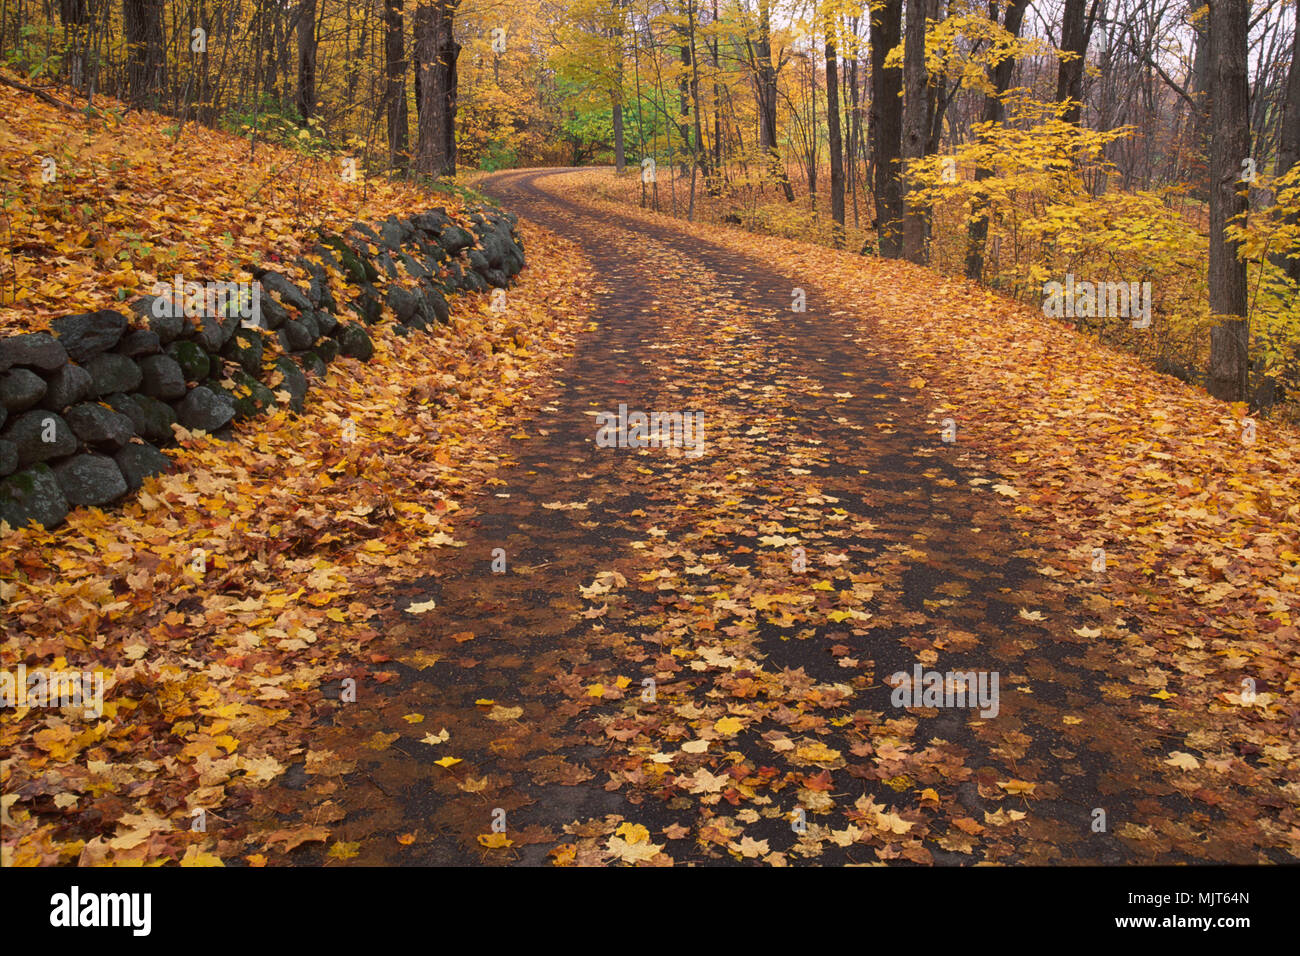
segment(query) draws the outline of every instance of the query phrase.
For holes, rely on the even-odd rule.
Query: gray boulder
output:
[[[127,493],[127,483],[114,460],[104,455],[83,452],[53,466],[54,476],[69,505],[74,506],[101,506],[111,503]]]
[[[73,364],[67,364],[51,374],[47,381],[48,386],[42,403],[43,407],[58,411],[83,400],[90,396],[94,388],[92,377],[84,368]]]
[[[155,354],[161,351],[161,339],[157,333],[148,329],[136,329],[127,331],[117,349],[119,353],[133,358],[141,356]]]
[[[291,282],[283,275],[274,271],[267,271],[262,274],[259,279],[263,288],[272,292],[283,302],[301,311],[306,311],[312,308],[312,304],[302,290]]]
[[[43,378],[27,368],[16,368],[0,376],[0,403],[8,412],[17,412],[25,410],[38,403],[47,392],[47,384]]]
[[[180,364],[168,355],[151,355],[138,360],[142,375],[141,391],[146,395],[164,400],[179,398],[185,394],[187,377]],[[204,354],[205,367],[207,358]]]
[[[346,323],[340,325],[336,338],[338,342],[340,354],[344,356],[357,358],[363,362],[367,362],[372,358],[374,350],[373,345],[369,337],[362,327],[354,323]]]
[[[303,371],[314,375],[319,378],[323,378],[327,374],[328,369],[325,363],[322,359],[315,351],[309,350],[300,353],[297,357],[298,361]]]
[[[44,410],[30,410],[16,417],[5,429],[3,437],[17,446],[19,467],[25,467],[40,462],[73,454],[78,448],[77,438],[68,422],[55,412]]]
[[[65,519],[69,509],[69,505],[50,467],[42,463],[0,481],[0,519],[14,528],[26,527],[32,520],[47,528],[53,528]]]
[[[118,344],[127,328],[128,322],[125,316],[113,310],[101,310],[90,313],[66,316],[52,320],[51,326],[71,358],[78,362],[84,362],[96,355],[109,350]]]
[[[103,353],[92,358],[83,366],[92,377],[93,394],[98,397],[118,392],[130,392],[138,388],[142,380],[142,374],[138,365],[128,357],[114,353]]]
[[[17,447],[8,440],[0,439],[0,477],[8,476],[18,469],[18,456]]]
[[[212,361],[207,352],[195,342],[183,340],[170,344],[165,353],[178,365],[182,378],[182,383],[191,381],[199,382],[209,377],[212,371]],[[243,334],[259,335],[255,332],[247,332]]]
[[[329,311],[321,310],[313,313],[313,316],[319,330],[320,336],[328,336],[333,335],[336,330],[338,325],[338,318]]]
[[[134,395],[116,394],[108,396],[105,400],[113,410],[119,412],[130,419],[137,434],[151,441],[158,442],[166,442],[175,438],[170,425],[176,422],[176,414],[170,406],[160,401],[141,394]]]
[[[234,407],[226,396],[217,394],[205,386],[200,385],[189,392],[175,407],[180,423],[189,429],[214,432],[228,424],[234,416]]]
[[[264,347],[262,333],[248,329],[240,329],[222,351],[222,356],[240,365],[242,370],[251,375],[259,375]]]
[[[145,478],[155,475],[170,472],[173,461],[152,445],[144,444],[129,444],[118,452],[113,459],[122,474],[128,490],[134,492],[141,487]]]
[[[125,447],[136,434],[133,420],[124,414],[96,403],[83,403],[69,408],[65,416],[73,431],[80,440],[93,447],[112,452]]]
[[[160,343],[164,345],[176,339],[185,331],[187,326],[183,311],[174,308],[169,296],[164,295],[156,296],[151,295],[131,303],[131,309],[145,321],[149,329],[158,336]]]
[[[298,320],[287,320],[277,333],[277,337],[284,351],[294,352],[301,351],[310,347],[314,340],[307,326]]]
[[[449,254],[454,255],[461,251],[474,245],[475,239],[473,235],[461,227],[453,223],[445,227],[439,235],[438,242]]]
[[[279,372],[280,381],[275,381],[277,375],[273,371],[271,381],[267,383],[273,391],[284,390],[288,392],[290,396],[289,406],[293,411],[301,413],[303,409],[308,386],[305,376],[297,364],[288,356],[281,356],[274,362],[274,369]]]
[[[46,371],[53,371],[68,361],[67,351],[60,342],[47,332],[37,332],[18,335],[0,339],[0,372],[15,366],[23,366]]]

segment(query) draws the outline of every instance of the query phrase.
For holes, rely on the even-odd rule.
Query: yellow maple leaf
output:
[[[735,734],[742,730],[744,726],[743,722],[734,717],[729,716],[717,720],[714,725],[714,730],[721,734],[730,736]]]
[[[328,856],[340,859],[352,859],[359,855],[360,842],[336,842],[331,847],[326,856]]]
[[[623,838],[629,843],[633,843],[645,842],[649,840],[649,830],[642,825],[625,822],[616,829],[615,833]]]

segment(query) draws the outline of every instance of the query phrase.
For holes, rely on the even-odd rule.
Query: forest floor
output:
[[[156,640],[204,622],[220,630],[232,615],[282,638],[273,653],[316,655],[294,678],[245,685],[272,647],[177,646],[176,651],[221,663],[193,718],[171,728],[187,744],[150,767],[195,772],[214,811],[205,834],[186,831],[185,796],[93,759],[81,802],[38,789],[68,783],[33,770],[5,862],[187,858],[190,862],[420,864],[927,863],[1288,862],[1300,857],[1300,487],[1300,438],[1144,368],[988,291],[911,266],[690,223],[591,199],[593,170],[498,173],[482,185],[523,218],[529,263],[510,301],[552,331],[520,373],[494,359],[490,417],[465,393],[439,431],[454,438],[436,456],[416,454],[422,429],[405,378],[424,373],[414,352],[357,394],[325,392],[326,401],[385,406],[375,430],[399,430],[405,445],[375,442],[376,502],[293,517],[288,494],[275,518],[303,538],[285,566],[302,577],[236,605],[192,601],[153,629]],[[702,413],[702,450],[596,447],[596,414],[628,410]],[[915,669],[997,675],[997,708],[896,706],[889,676]],[[309,545],[338,533],[363,574],[318,575]],[[102,745],[43,729],[45,760],[76,762],[60,752]],[[87,530],[75,520],[42,543],[52,563]],[[301,507],[326,492],[305,479],[338,460],[323,452],[293,491]],[[108,742],[124,764],[140,735]],[[356,703],[338,700],[347,676],[357,680]]]

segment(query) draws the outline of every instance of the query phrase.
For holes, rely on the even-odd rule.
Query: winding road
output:
[[[592,325],[509,449],[499,480],[463,500],[455,536],[466,543],[405,594],[385,596],[384,648],[399,676],[364,707],[339,708],[316,729],[316,743],[357,763],[329,801],[366,840],[356,863],[490,864],[636,861],[710,864],[1256,862],[1268,854],[1234,829],[1252,804],[1235,805],[1231,786],[1204,802],[1172,785],[1164,763],[1170,730],[1144,702],[1102,693],[1118,669],[1139,665],[1078,634],[1092,622],[1083,591],[1035,572],[1036,528],[991,493],[984,463],[944,436],[865,315],[820,289],[817,274],[797,275],[664,223],[563,194],[560,169],[497,173],[483,187],[526,221],[578,243],[593,268]],[[596,413],[628,410],[701,413],[703,450],[598,447]],[[996,708],[896,706],[889,675],[916,671],[997,676]],[[434,740],[368,750],[364,741],[415,711]],[[310,777],[291,773],[279,799],[312,820]],[[407,603],[436,600],[436,615],[402,615]],[[807,311],[791,310],[801,288]]]

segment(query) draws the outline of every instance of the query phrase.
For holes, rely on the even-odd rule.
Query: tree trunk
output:
[[[457,61],[461,47],[453,38],[454,14],[459,0],[434,0],[417,6],[415,21],[415,31],[417,66],[418,142],[415,160],[415,171],[428,176],[454,176],[456,162],[455,121],[457,98]]]
[[[1300,162],[1300,23],[1297,23],[1293,34],[1292,57],[1281,125],[1277,164],[1277,175],[1282,176]],[[1277,263],[1293,281],[1300,283],[1300,254]]]
[[[919,160],[923,156],[927,139],[930,93],[925,60],[925,31],[928,0],[907,0],[904,64],[905,94],[901,156],[904,161]],[[903,255],[907,260],[922,265],[926,263],[925,242],[926,209],[911,196],[915,188],[909,174],[904,184],[907,196],[905,216],[903,224]]]
[[[984,246],[988,233],[987,198],[978,192],[972,204],[972,220],[968,230],[968,248],[966,262],[966,278],[978,281],[982,276],[984,264]],[[1015,64],[1015,57],[1007,54],[990,69],[990,79],[995,93],[986,95],[981,118],[983,122],[1002,123],[1005,113],[1001,97],[1009,87]],[[1019,36],[1028,0],[1013,0],[1006,10],[1003,28],[1014,37]],[[987,167],[978,167],[975,177],[977,183],[992,178],[993,170]],[[997,1],[989,0],[989,19],[997,20]]]
[[[136,107],[144,107],[150,100],[155,103],[162,90],[165,77],[165,63],[163,55],[162,0],[123,0],[123,18],[127,47],[127,92],[129,101]]]
[[[1061,117],[1067,122],[1078,125],[1081,119],[1081,107],[1082,87],[1091,18],[1085,19],[1086,0],[1066,0],[1063,14],[1061,50],[1074,55],[1060,60],[1057,79],[1056,102],[1061,103],[1071,101]],[[1096,12],[1096,0],[1093,2],[1093,17]]]
[[[89,24],[90,20],[87,0],[60,0],[59,6],[61,19],[63,23],[66,46],[64,65],[66,75],[71,86],[80,89],[85,81],[86,51],[89,40]]]
[[[613,125],[616,172],[620,173],[624,171],[626,164],[624,138],[624,128],[622,108],[621,102],[615,101],[613,105]]]
[[[883,0],[879,7],[871,10],[870,35],[870,54],[872,65],[872,99],[869,115],[873,154],[875,203],[880,256],[898,258],[902,249],[902,196],[900,176],[902,72],[899,68],[885,68],[886,55],[898,44],[901,36],[902,0]]]
[[[826,58],[827,113],[830,160],[830,191],[832,218],[834,222],[834,243],[837,248],[843,247],[845,220],[845,182],[838,82],[838,69],[837,48],[835,34],[836,26],[834,17],[828,16],[825,24],[826,36],[825,54]]]
[[[1249,0],[1209,0],[1209,30],[1212,79],[1210,89],[1211,115],[1209,305],[1216,324],[1212,329],[1207,386],[1211,394],[1226,401],[1241,401],[1247,398],[1249,378],[1246,263],[1238,257],[1238,243],[1226,238],[1224,229],[1247,210],[1246,186],[1241,181],[1242,161],[1250,156],[1249,105],[1247,58]]]
[[[759,117],[759,148],[768,156],[769,167],[774,178],[780,183],[787,202],[794,202],[793,191],[777,148],[777,72],[771,61],[770,7],[768,0],[759,0],[759,37],[754,46],[756,95]]]
[[[311,118],[315,110],[316,100],[316,85],[315,81],[317,54],[316,31],[316,0],[301,0],[297,24],[298,75],[296,95],[296,105],[300,118],[304,123]]]
[[[405,86],[406,65],[402,0],[384,0],[385,42],[385,93],[389,146],[389,165],[402,172],[409,168],[408,122],[408,109]]]

